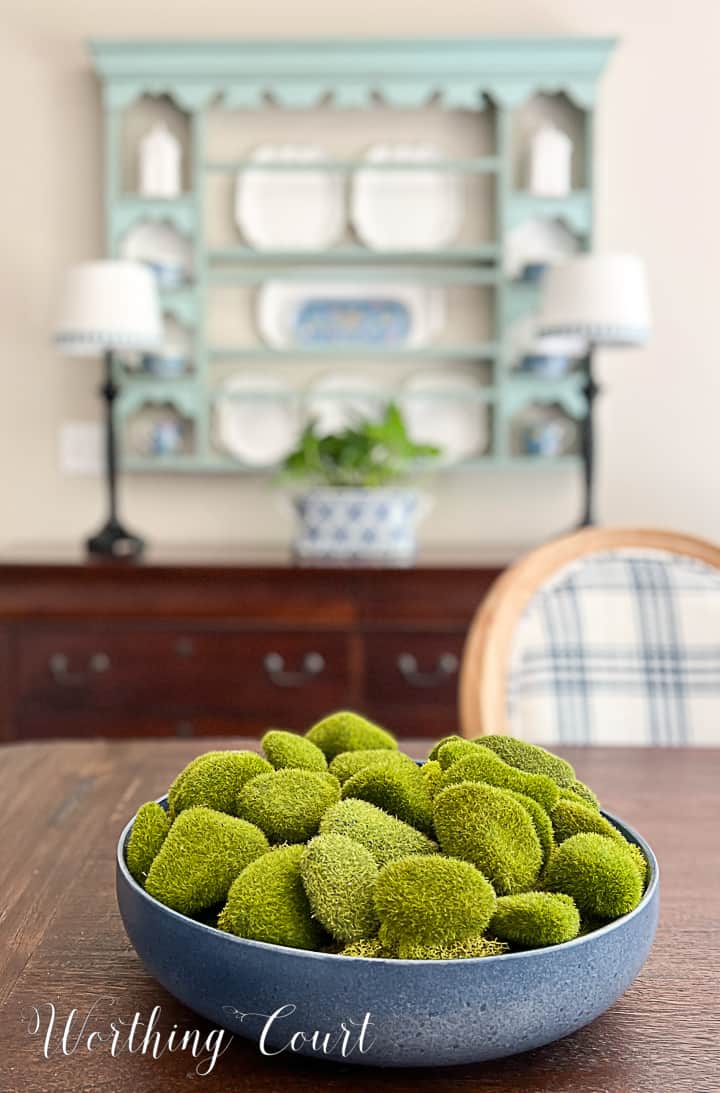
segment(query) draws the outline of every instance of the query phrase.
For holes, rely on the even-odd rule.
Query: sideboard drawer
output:
[[[346,634],[298,631],[208,632],[176,629],[156,630],[145,628],[107,629],[96,627],[79,630],[62,628],[37,629],[19,636],[17,651],[16,703],[20,721],[41,710],[57,715],[141,711],[146,714],[209,712],[262,716],[267,724],[273,721],[304,727],[312,718],[347,702],[350,680],[350,639]],[[95,729],[102,736],[102,722]]]
[[[418,634],[414,633],[370,634],[365,635],[365,659],[366,669],[365,692],[371,701],[396,703],[456,705],[459,666],[465,635],[464,630],[443,633]]]

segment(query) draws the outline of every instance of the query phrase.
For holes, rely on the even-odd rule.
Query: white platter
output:
[[[412,440],[420,444],[433,444],[443,450],[438,462],[447,465],[481,455],[488,449],[490,436],[488,405],[479,398],[484,388],[477,378],[468,374],[443,370],[424,370],[409,377],[402,386],[398,402]]]
[[[512,278],[518,278],[527,264],[554,264],[578,252],[580,248],[580,242],[568,227],[556,220],[541,218],[530,218],[508,232],[506,239],[505,273]]]
[[[312,250],[330,247],[344,234],[346,220],[343,176],[338,172],[305,168],[300,170],[251,168],[239,171],[236,178],[234,210],[236,223],[249,245],[259,250]],[[328,155],[324,149],[315,145],[292,144],[275,145],[269,144],[256,148],[249,158],[257,163],[310,163],[327,161]]]
[[[359,238],[370,248],[379,251],[389,250],[420,251],[443,248],[453,242],[459,233],[464,213],[463,189],[459,176],[451,171],[432,169],[432,163],[444,158],[442,148],[427,143],[389,144],[382,143],[369,147],[364,158],[369,163],[418,163],[418,169],[358,169],[353,176],[351,210],[352,224]]]
[[[124,237],[120,246],[120,257],[151,265],[162,287],[174,287],[174,283],[179,283],[192,277],[193,253],[191,242],[169,223],[151,221],[141,221],[133,226]]]
[[[390,396],[378,389],[377,383],[360,373],[343,370],[325,374],[314,381],[307,390],[305,402],[305,418],[315,422],[316,432],[322,436],[343,431],[365,420],[380,421]]]
[[[237,373],[226,381],[214,404],[213,429],[214,442],[219,449],[250,466],[265,467],[276,465],[296,447],[301,431],[301,421],[297,400],[292,397],[292,390],[278,378],[254,372]]]
[[[269,346],[279,349],[291,349],[297,345],[296,337],[297,321],[302,310],[312,301],[397,301],[407,308],[409,320],[406,339],[394,348],[410,349],[425,346],[442,330],[445,322],[445,294],[441,287],[416,284],[355,282],[332,281],[332,270],[327,270],[328,281],[307,282],[274,280],[265,282],[257,293],[257,325],[261,337]],[[353,348],[362,349],[357,343],[353,343]]]

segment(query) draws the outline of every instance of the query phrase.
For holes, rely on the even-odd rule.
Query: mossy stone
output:
[[[316,834],[324,812],[340,799],[340,785],[336,778],[327,773],[289,768],[258,776],[246,784],[240,792],[237,804],[238,815],[255,824],[264,832],[272,843],[303,843]]]
[[[445,771],[443,782],[445,786],[466,781],[477,781],[523,794],[536,800],[549,813],[558,802],[560,792],[556,783],[546,775],[529,773],[510,766],[490,749],[473,747],[473,752],[458,759]]]
[[[330,764],[329,772],[339,779],[341,786],[359,771],[374,766],[384,766],[396,769],[400,767],[416,769],[415,761],[403,752],[386,749],[364,749],[360,750],[344,752],[335,757]]]
[[[408,857],[391,862],[380,871],[375,888],[374,898],[375,908],[381,923],[379,934],[381,941],[391,947],[407,943],[428,945],[443,944],[460,940],[471,934],[481,933],[488,924],[496,903],[495,893],[489,881],[470,863],[437,855]]]
[[[424,763],[420,770],[431,800],[435,799],[434,798],[443,786],[443,770],[438,760],[429,760]]]
[[[509,946],[506,942],[480,934],[476,934],[458,941],[437,945],[423,945],[412,941],[398,943],[396,954],[397,958],[413,960],[448,960],[478,958],[502,955],[509,951]]]
[[[466,742],[465,739],[457,734],[450,734],[439,739],[433,746],[429,752],[427,758],[430,761],[438,760],[439,751],[447,742],[456,741]]]
[[[246,866],[270,850],[264,833],[251,823],[202,806],[184,809],[174,822],[148,872],[145,887],[149,894],[174,910],[190,916],[223,901],[233,881]]]
[[[561,892],[572,897],[583,915],[611,920],[630,912],[636,907],[642,897],[642,882],[638,867],[628,847],[618,840],[597,833],[581,833],[567,839],[552,853],[544,874],[544,886],[548,891]]]
[[[451,739],[440,747],[437,754],[437,760],[440,764],[443,770],[447,770],[450,766],[460,759],[469,755],[471,756],[476,754],[476,747],[473,742],[466,739]]]
[[[320,823],[320,834],[335,833],[345,835],[364,846],[372,855],[377,864],[381,867],[394,860],[412,855],[437,853],[437,844],[413,827],[388,814],[371,803],[361,799],[347,798],[327,810]]]
[[[344,946],[340,951],[340,955],[353,957],[370,958],[386,958],[388,955],[383,948],[382,944],[378,938],[370,938],[356,941]]]
[[[249,750],[211,752],[197,757],[177,776],[169,790],[168,803],[172,815],[179,815],[184,809],[200,806],[209,808],[236,816],[237,796],[243,785],[256,776],[271,771],[272,767],[263,757]]]
[[[372,854],[364,846],[342,834],[319,834],[308,843],[301,858],[300,867],[303,884],[313,915],[336,941],[347,943],[374,936],[379,924],[373,902],[373,894],[379,871]]]
[[[572,898],[564,894],[534,891],[499,898],[488,928],[489,933],[512,944],[530,948],[537,948],[563,943],[577,937],[580,927],[580,915]]]
[[[269,730],[262,738],[261,745],[272,767],[276,769],[290,768],[305,769],[323,772],[327,770],[327,761],[323,752],[306,738],[300,735],[282,730]]]
[[[394,736],[385,730],[361,716],[351,711],[339,711],[321,720],[307,731],[306,738],[322,750],[329,762],[344,751],[380,749],[398,749],[398,743]]]
[[[376,766],[365,768],[346,781],[342,789],[342,799],[359,798],[375,805],[391,815],[427,834],[432,831],[432,802],[425,782],[418,768],[392,768]]]
[[[472,863],[487,877],[500,896],[532,889],[536,883],[543,860],[541,844],[529,812],[509,792],[485,783],[464,782],[448,786],[440,792],[434,802],[435,829],[440,846],[445,853]]]
[[[513,737],[497,734],[476,737],[473,743],[490,749],[511,766],[529,773],[546,775],[560,786],[571,788],[576,779],[575,771],[570,763],[541,747]]]
[[[507,790],[528,812],[535,828],[541,846],[543,857],[543,866],[547,861],[555,845],[553,826],[550,816],[542,806],[535,800],[521,793]]]
[[[598,811],[589,805],[567,798],[561,798],[556,805],[551,814],[551,819],[556,841],[559,845],[568,838],[583,832],[593,832],[621,841],[625,841],[620,832]]]
[[[129,872],[139,884],[144,885],[149,869],[163,844],[170,829],[171,821],[166,811],[157,802],[147,802],[138,811],[128,841],[126,851],[126,862]]]
[[[218,920],[218,929],[243,938],[300,949],[316,949],[322,946],[324,939],[323,931],[313,918],[301,877],[300,864],[305,848],[301,845],[290,845],[274,849],[246,867],[232,885]]]
[[[600,806],[598,798],[592,789],[583,782],[579,780],[575,780],[570,787],[564,788],[561,792],[561,796],[566,796],[571,799],[577,799],[589,806],[599,810]]]

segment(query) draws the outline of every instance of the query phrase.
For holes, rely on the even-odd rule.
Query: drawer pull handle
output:
[[[440,655],[433,670],[426,672],[419,671],[417,658],[411,653],[401,653],[397,659],[397,668],[407,683],[411,686],[418,688],[430,688],[440,686],[457,673],[459,663],[457,655],[448,652]]]
[[[69,670],[69,658],[63,653],[52,654],[49,659],[49,668],[55,682],[63,686],[79,687],[85,684],[92,674],[102,674],[110,668],[110,659],[107,654],[100,652],[91,655],[85,671],[73,672]]]
[[[307,684],[325,669],[325,661],[322,655],[316,652],[310,652],[304,655],[301,670],[297,671],[286,671],[284,658],[278,652],[271,652],[265,656],[263,663],[266,673],[273,684],[280,687],[299,687]]]

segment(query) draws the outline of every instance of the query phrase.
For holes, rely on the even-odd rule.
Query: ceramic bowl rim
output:
[[[473,964],[494,966],[498,961],[507,962],[539,958],[557,951],[592,943],[593,939],[620,929],[649,905],[658,891],[660,874],[658,861],[650,845],[629,825],[613,814],[602,809],[601,814],[639,846],[650,866],[650,880],[638,905],[630,912],[589,933],[560,944],[491,956],[448,959],[408,959],[355,956],[301,949],[239,937],[193,919],[161,903],[136,882],[128,870],[125,860],[125,848],[137,815],[137,811],[124,827],[117,842],[116,855],[117,867],[124,880],[149,906],[183,922],[189,928],[221,938],[225,942],[249,946],[260,951],[284,953],[316,960],[362,960],[385,966],[452,966]],[[163,807],[167,805],[167,793],[155,801]]]

